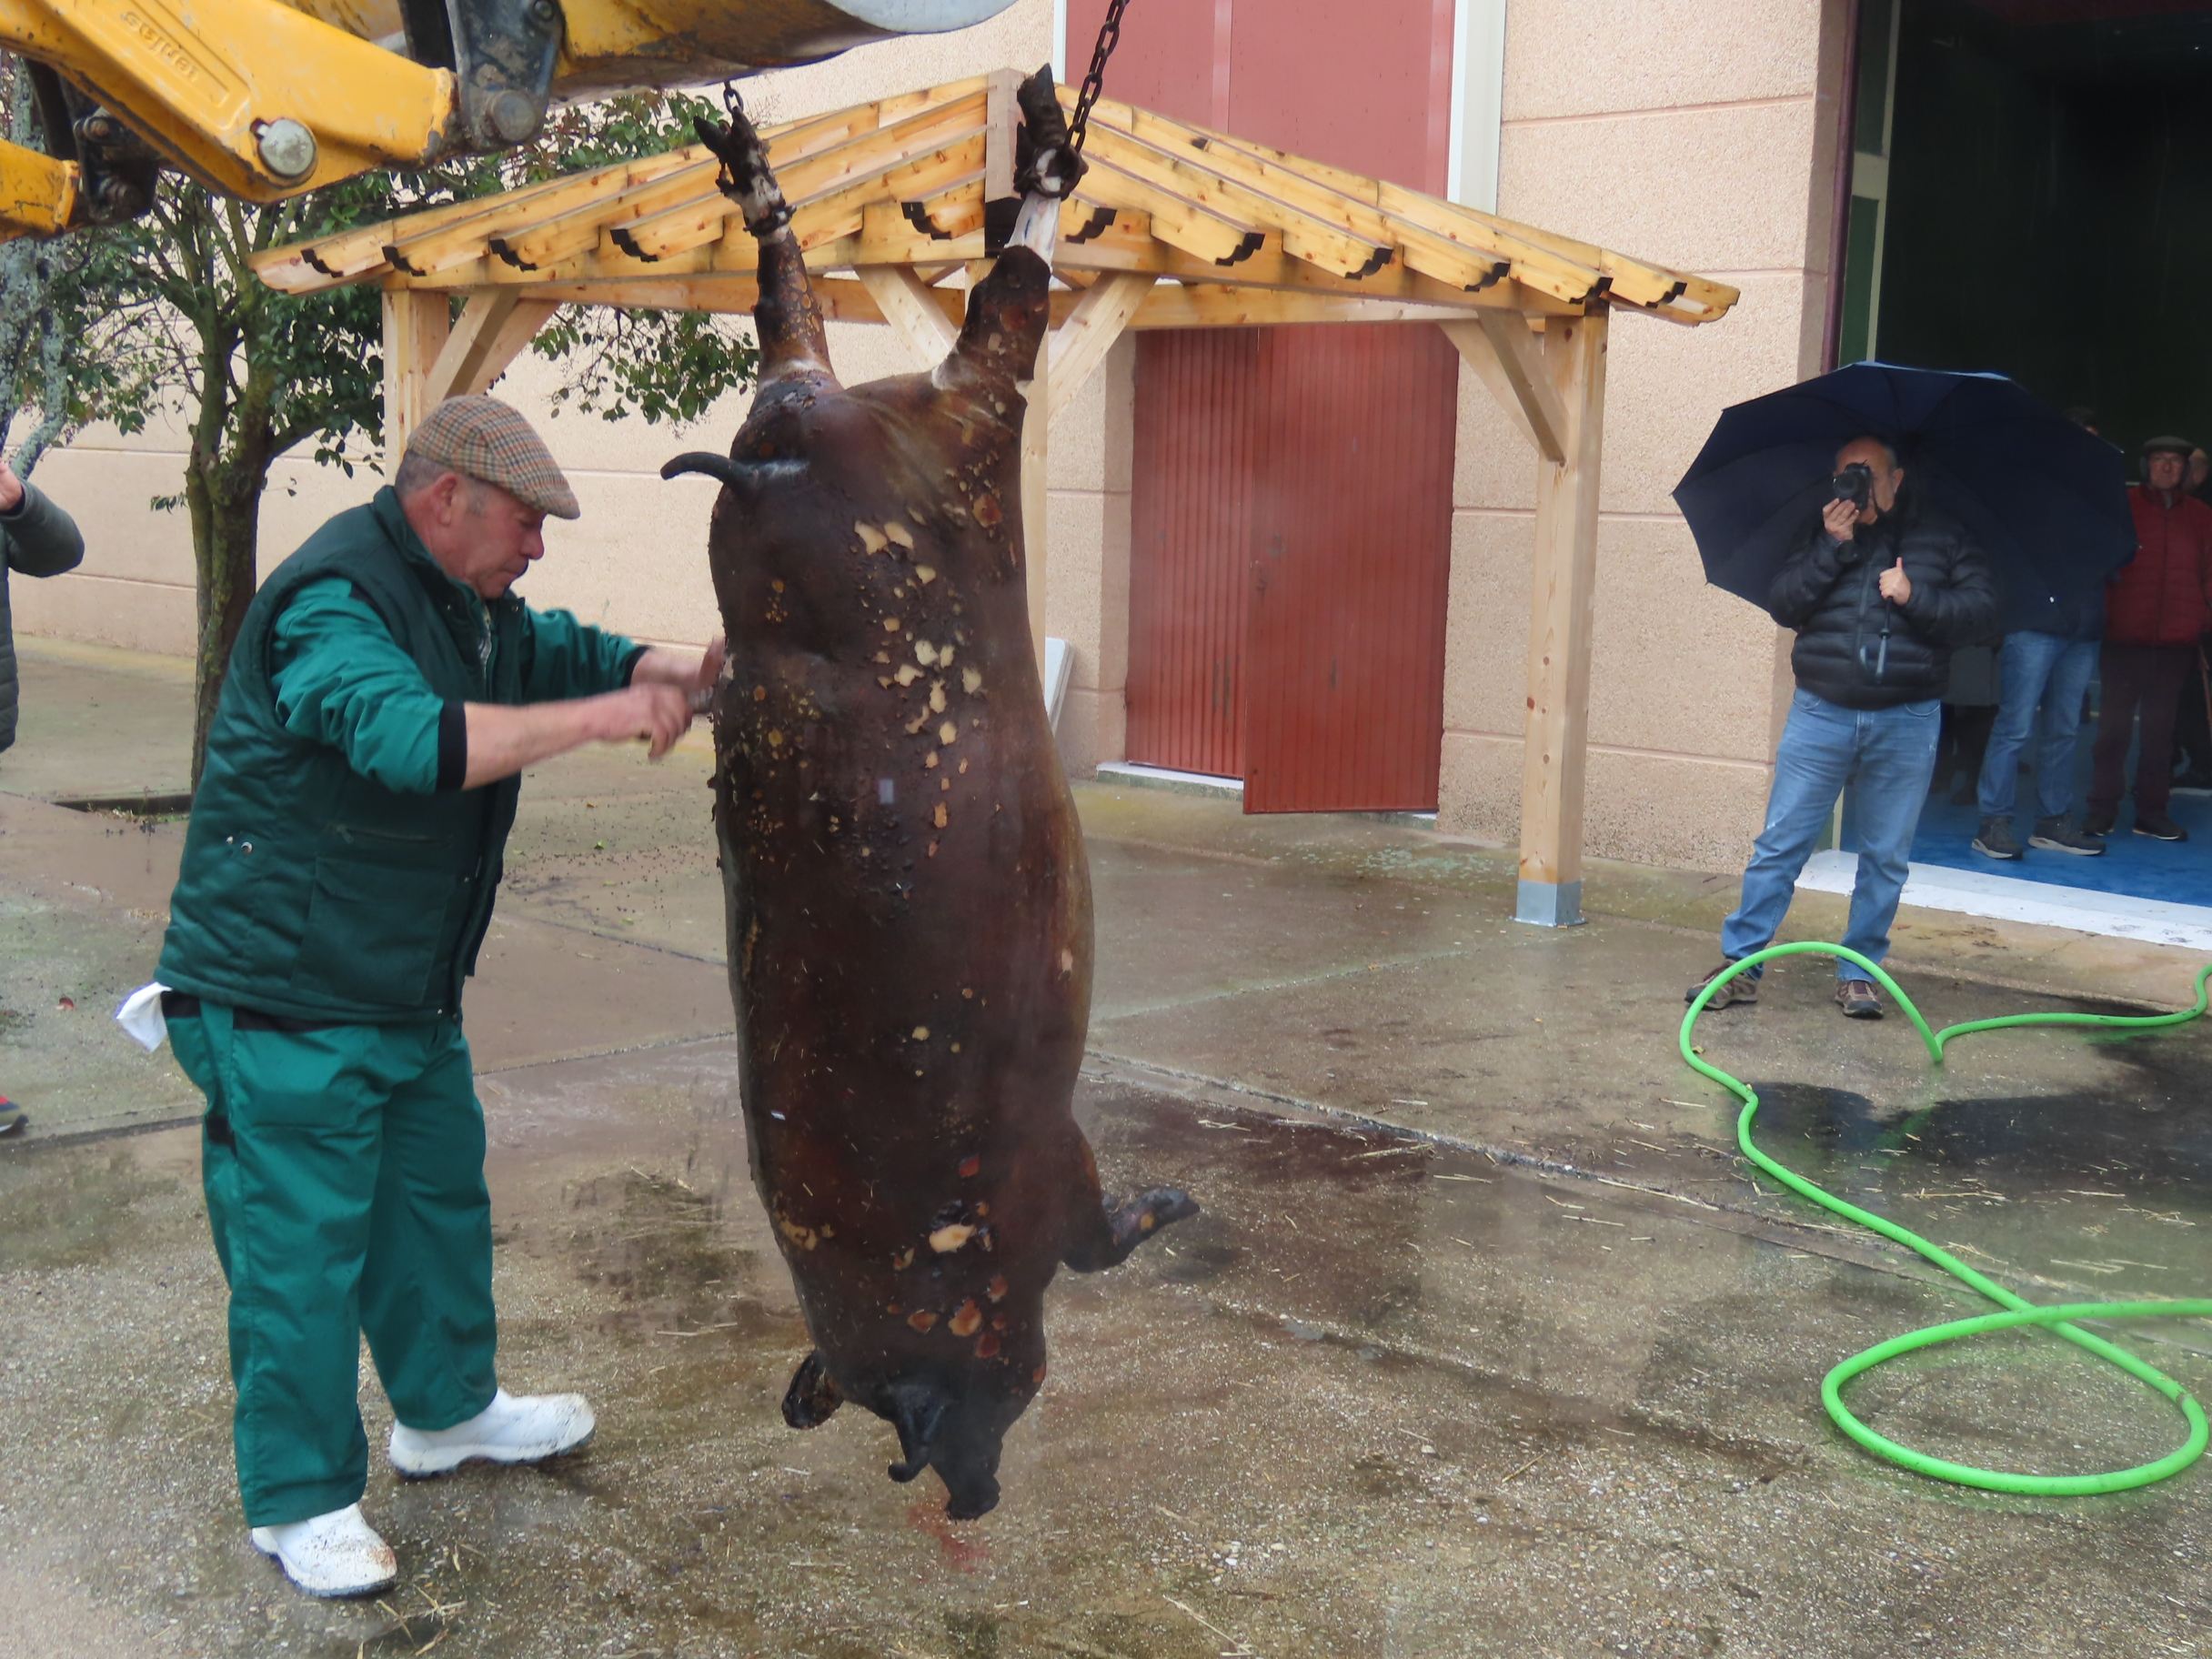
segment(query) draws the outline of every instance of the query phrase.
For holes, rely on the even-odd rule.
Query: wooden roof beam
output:
[[[1301,294],[1215,284],[1161,283],[1153,288],[1127,326],[1137,330],[1201,327],[1254,327],[1297,323],[1385,322],[1441,322],[1456,320],[1455,313],[1447,307],[1341,297],[1323,293]]]

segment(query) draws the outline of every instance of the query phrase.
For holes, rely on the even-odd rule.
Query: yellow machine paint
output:
[[[45,65],[172,166],[224,194],[269,201],[383,166],[415,165],[459,149],[496,147],[497,140],[470,142],[454,72],[409,58],[401,0],[0,0],[0,48]],[[820,58],[887,35],[961,28],[1002,11],[1012,0],[560,0],[549,11],[559,37],[548,95],[555,102],[629,88],[697,85]],[[78,166],[0,143],[0,236],[52,235],[98,216],[81,186]],[[542,97],[524,113],[542,114]]]

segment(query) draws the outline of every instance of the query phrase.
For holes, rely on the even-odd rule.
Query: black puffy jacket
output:
[[[1947,685],[1951,649],[1988,640],[1995,635],[1998,606],[1986,558],[1960,525],[1939,513],[1907,509],[1857,528],[1852,542],[1836,543],[1815,518],[1769,589],[1768,608],[1778,623],[1797,631],[1791,664],[1799,687],[1846,709],[1876,709],[1941,697]],[[1885,601],[1877,590],[1880,576],[1902,557],[1912,596],[1902,608]]]
[[[17,729],[18,674],[13,642],[11,608],[7,587],[9,573],[43,577],[66,572],[80,563],[85,550],[82,537],[73,520],[33,486],[25,484],[24,497],[13,513],[0,515],[0,751],[12,746]]]

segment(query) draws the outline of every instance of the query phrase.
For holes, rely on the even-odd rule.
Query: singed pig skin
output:
[[[854,1399],[899,1428],[898,1480],[937,1467],[955,1516],[979,1515],[996,1503],[1000,1440],[1045,1378],[1044,1292],[1059,1265],[1102,1268],[1196,1205],[1178,1191],[1155,1190],[1110,1211],[1070,1103],[1084,1044],[1092,973],[1091,900],[1081,830],[1045,716],[1029,629],[1020,519],[1020,393],[1047,323],[1048,267],[1028,248],[1011,248],[973,294],[960,343],[936,371],[845,388],[837,384],[795,246],[786,230],[761,239],[763,387],[729,455],[671,462],[722,477],[709,546],[730,666],[713,699],[715,817],[728,900],[729,957],[754,1179],[792,1273],[815,1349],[793,1380],[784,1413],[803,1427]]]

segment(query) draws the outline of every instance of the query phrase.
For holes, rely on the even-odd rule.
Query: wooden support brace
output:
[[[1149,274],[1115,274],[1100,278],[1081,297],[1067,320],[1054,330],[1047,344],[1051,381],[1047,422],[1057,419],[1097,371],[1152,288],[1156,278]]]
[[[382,297],[384,330],[385,387],[385,449],[387,475],[404,450],[410,434],[435,400],[428,395],[432,374],[451,331],[451,296],[444,290],[384,290]]]
[[[1442,325],[1462,356],[1546,461],[1556,466],[1565,459],[1566,417],[1563,405],[1545,369],[1544,357],[1524,320],[1513,315],[1484,316]]]
[[[1581,921],[1581,870],[1601,453],[1608,318],[1602,307],[1583,320],[1551,319],[1538,361],[1560,409],[1563,459],[1539,461],[1529,642],[1517,920],[1564,927]]]
[[[471,293],[428,374],[424,406],[426,409],[447,397],[486,392],[558,308],[557,302],[527,297],[521,288],[481,289]]]
[[[948,316],[941,300],[910,266],[862,266],[856,272],[860,281],[890,326],[922,366],[933,367],[949,353],[959,336],[959,326]]]

